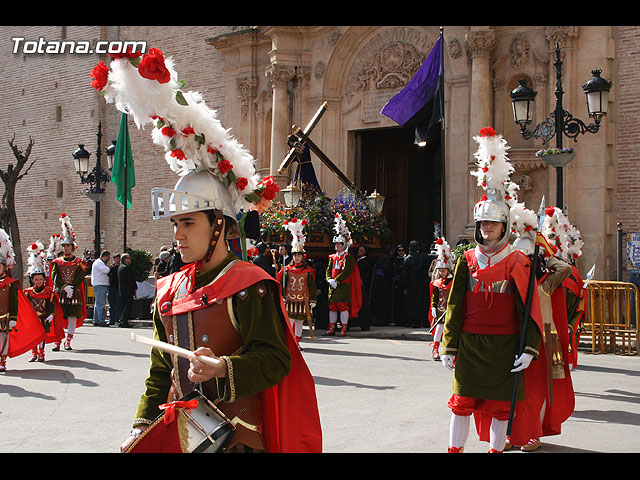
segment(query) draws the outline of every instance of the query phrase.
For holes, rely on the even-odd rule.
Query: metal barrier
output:
[[[585,336],[591,336],[592,346],[592,353],[615,353],[634,354],[638,354],[638,326],[637,317],[640,312],[640,297],[638,288],[633,283],[608,281],[591,281],[587,288],[587,302],[586,317],[583,323],[585,331]],[[636,306],[633,312],[631,306]]]

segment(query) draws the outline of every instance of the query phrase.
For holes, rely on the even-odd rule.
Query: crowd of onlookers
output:
[[[415,328],[428,326],[429,294],[429,284],[432,279],[435,252],[418,241],[410,241],[407,248],[402,244],[394,246],[388,245],[372,254],[367,245],[354,245],[349,252],[355,256],[360,273],[363,303],[357,319],[351,319],[348,326],[368,330],[370,326],[395,325]],[[95,297],[93,324],[98,325],[117,325],[128,328],[137,285],[129,267],[132,258],[127,254],[111,254],[105,250],[98,259],[94,258],[93,252],[87,251],[84,259],[88,266]],[[250,261],[262,268],[275,278],[279,270],[288,265],[292,258],[289,245],[260,242],[251,252]],[[316,328],[325,328],[328,324],[328,285],[325,278],[328,259],[314,255],[306,260],[316,271],[316,286],[318,299],[314,313],[314,324]],[[156,279],[178,271],[185,265],[174,245],[163,246],[154,261],[153,275]],[[109,305],[109,317],[107,322],[104,306]]]

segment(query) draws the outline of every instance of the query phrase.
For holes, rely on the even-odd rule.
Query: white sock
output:
[[[329,311],[329,321],[331,324],[335,324],[337,321],[338,316],[338,312],[336,311]]]
[[[500,451],[503,451],[506,443],[506,435],[508,424],[507,420],[502,421],[492,418],[490,429],[490,448]]]
[[[468,438],[470,426],[470,416],[463,416],[452,414],[450,425],[450,432],[449,447],[454,447],[459,448],[464,447]]]
[[[70,335],[74,335],[76,327],[76,317],[69,317],[68,320],[67,334]]]
[[[294,331],[296,337],[300,337],[302,336],[303,328],[303,320],[297,320],[296,318],[295,322]]]
[[[444,325],[441,323],[436,326],[434,334],[434,341],[439,342],[440,342],[442,338]]]
[[[349,319],[349,314],[348,310],[346,310],[340,312],[340,321],[343,326],[347,326]]]
[[[543,420],[545,415],[546,407],[546,397],[545,399],[542,406],[540,414],[541,423]]]

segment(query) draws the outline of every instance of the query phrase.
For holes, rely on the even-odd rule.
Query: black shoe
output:
[[[118,326],[122,328],[131,328],[131,325],[127,322],[119,322]]]
[[[60,351],[60,345],[58,344],[56,344],[52,349],[51,351],[56,351],[54,352]]]

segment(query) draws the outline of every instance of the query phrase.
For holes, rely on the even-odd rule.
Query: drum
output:
[[[126,453],[166,453],[170,452],[179,453],[218,453],[224,449],[233,435],[235,428],[229,419],[211,402],[198,390],[194,390],[174,403],[179,406],[173,413],[175,417],[173,421],[165,422],[164,418],[168,410],[164,411],[136,440],[129,448]],[[187,402],[189,406],[184,406]]]

